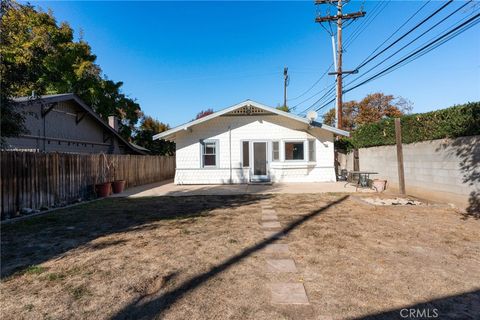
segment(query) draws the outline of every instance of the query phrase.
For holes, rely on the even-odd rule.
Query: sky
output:
[[[331,36],[314,19],[319,8],[310,1],[246,1],[238,2],[216,1],[212,2],[158,1],[137,2],[117,1],[33,1],[32,4],[45,11],[51,8],[58,22],[66,21],[73,27],[77,39],[81,35],[90,45],[104,74],[110,79],[124,82],[123,92],[138,101],[144,113],[172,126],[190,121],[199,112],[208,108],[219,110],[249,99],[274,107],[283,104],[283,68],[288,67],[290,79],[288,88],[289,106],[300,112],[311,106],[323,94],[318,94],[305,102],[301,102],[334,83],[334,76],[326,75],[307,94],[301,95],[314,84],[333,62]],[[344,101],[361,99],[373,91],[403,97],[413,102],[413,112],[425,112],[480,99],[480,23],[420,58],[378,79],[345,94]],[[375,1],[366,1],[363,7],[367,17],[352,22],[344,29],[343,38],[347,46],[343,55],[344,70],[352,70],[423,5],[426,1],[386,1],[380,4]],[[479,8],[469,4],[397,56],[403,56]],[[392,40],[400,35],[441,6],[444,2],[430,1]],[[447,7],[431,24],[412,33],[414,37],[466,2],[458,1]],[[361,9],[362,1],[353,1],[344,8],[347,13]],[[348,79],[353,79],[369,69],[369,64]],[[318,111],[320,115],[328,110],[328,106]],[[374,61],[381,61],[388,53]],[[356,30],[361,32],[354,38]]]

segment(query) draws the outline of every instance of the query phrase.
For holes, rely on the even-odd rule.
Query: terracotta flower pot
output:
[[[120,193],[124,191],[126,181],[124,180],[116,180],[112,182],[113,188],[113,193],[118,194],[116,193]]]
[[[105,182],[107,183],[103,183],[95,185],[95,190],[98,197],[106,197],[110,195],[111,193],[111,183],[109,182]]]

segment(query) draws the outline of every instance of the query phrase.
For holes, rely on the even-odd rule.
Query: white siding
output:
[[[175,138],[176,146],[176,169],[175,184],[210,184],[233,183],[244,183],[249,181],[249,168],[242,168],[242,140],[268,141],[268,168],[271,179],[276,182],[285,181],[335,181],[334,162],[333,134],[325,130],[318,128],[308,129],[307,125],[278,115],[248,116],[227,116],[216,118],[183,131],[177,133]],[[316,162],[300,161],[282,161],[284,157],[283,141],[289,141],[296,140],[307,141],[307,139],[315,139],[316,151]],[[201,151],[200,140],[214,139],[219,141],[219,162],[216,168],[201,168]],[[271,162],[271,143],[274,139],[280,141],[280,162]],[[308,155],[308,143],[305,142],[305,154]]]

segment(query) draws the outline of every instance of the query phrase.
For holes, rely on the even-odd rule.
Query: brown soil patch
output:
[[[406,307],[437,309],[441,319],[474,317],[480,309],[480,220],[463,219],[462,215],[449,208],[420,206],[406,207],[372,206],[350,198],[324,209],[343,195],[307,195],[159,197],[135,199],[109,199],[3,226],[1,239],[2,277],[0,307],[2,319],[115,319],[136,318],[155,319],[303,319],[400,318],[399,311]],[[271,304],[270,283],[303,283],[310,305],[285,306]],[[265,246],[272,243],[287,243],[298,273],[269,273],[265,266]],[[286,235],[279,240],[265,239],[261,225],[262,205],[269,198]]]

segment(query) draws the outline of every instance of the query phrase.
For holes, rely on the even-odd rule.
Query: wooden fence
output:
[[[173,178],[175,171],[175,157],[163,156],[121,155],[89,154],[44,153],[0,151],[1,163],[0,183],[1,193],[1,220],[15,216],[23,208],[40,209],[44,207],[61,206],[78,201],[92,198],[94,194],[94,184],[116,180],[126,180],[126,188],[160,181]]]

